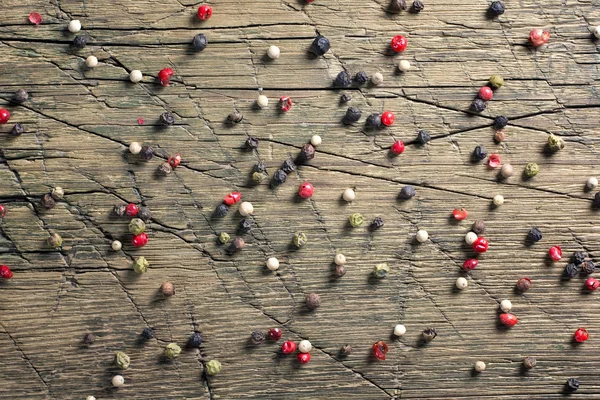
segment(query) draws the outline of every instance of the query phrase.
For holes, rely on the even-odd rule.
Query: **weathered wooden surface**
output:
[[[384,1],[244,1],[216,1],[212,19],[202,23],[194,17],[199,2],[188,0],[3,0],[0,21],[0,101],[27,130],[23,137],[0,139],[0,199],[10,210],[0,227],[0,262],[12,266],[16,277],[0,285],[1,398],[12,399],[173,399],[347,399],[426,398],[553,399],[563,397],[565,379],[578,376],[583,385],[574,398],[600,398],[596,345],[600,324],[596,296],[582,292],[583,279],[560,281],[565,261],[548,265],[544,254],[551,245],[561,245],[567,257],[577,249],[598,257],[600,234],[591,205],[592,193],[583,190],[587,177],[597,173],[599,54],[588,28],[600,23],[599,1],[506,1],[507,13],[493,21],[485,19],[486,0],[428,1],[422,14],[386,15]],[[397,124],[375,136],[361,125],[341,126],[345,107],[330,82],[340,70],[383,72],[385,85],[346,90],[364,115],[388,109],[397,113]],[[219,231],[234,233],[240,218],[234,211],[221,221],[210,218],[215,205],[233,188],[254,204],[256,224],[242,253],[231,257],[215,241]],[[276,190],[248,184],[252,165],[261,158],[273,173],[284,159],[297,153],[315,132],[324,138],[316,157]],[[153,210],[149,244],[141,249],[109,250],[114,237],[128,243],[127,220],[110,217],[111,206],[122,201],[141,202]],[[280,357],[278,345],[247,346],[250,331],[278,326],[293,340],[310,339],[314,346],[311,363],[300,368],[292,357]],[[475,219],[485,219],[490,247],[462,293],[453,288],[466,254],[463,237]],[[141,163],[125,147],[134,140],[155,145],[163,157],[180,151],[185,162],[171,175],[160,179],[155,172],[162,158]],[[470,151],[479,143],[514,165],[518,173],[506,182],[497,182],[496,171],[470,161]],[[480,116],[465,113],[477,89],[495,72],[505,76],[506,84]],[[167,342],[183,343],[195,328],[207,338],[200,352],[188,350],[174,362],[161,362],[160,355]],[[405,75],[394,73],[394,58],[386,53],[391,35],[406,34],[410,45],[404,55],[415,68]],[[114,351],[126,351],[132,358],[124,389],[114,390],[110,384]],[[354,212],[384,217],[385,227],[377,233],[347,227],[347,217]],[[92,44],[77,53],[68,48],[74,36],[64,31],[69,18],[80,18]],[[509,331],[497,327],[497,305],[502,298],[510,298],[521,323]],[[332,51],[318,60],[306,54],[316,30],[331,39]],[[532,27],[547,27],[553,35],[549,44],[535,51],[525,45]],[[493,144],[492,117],[502,114],[511,118],[506,144]],[[66,190],[66,197],[51,211],[41,209],[38,198],[58,184]],[[568,147],[549,158],[542,150],[549,132],[563,136]],[[340,280],[331,279],[334,253],[342,252],[349,258],[348,274]],[[206,381],[200,355],[223,362],[223,373]],[[385,363],[369,357],[373,341],[387,339],[391,350]],[[294,201],[298,184],[307,178],[317,187],[312,201]],[[153,76],[166,65],[175,69],[174,83],[166,89],[157,85]],[[374,264],[385,261],[393,268],[389,278],[375,282],[369,277]],[[137,277],[131,270],[131,259],[143,254],[152,264],[148,273]],[[543,242],[526,248],[523,238],[532,225],[544,231]],[[200,54],[190,49],[191,38],[200,31],[208,35],[209,47]],[[577,347],[571,344],[572,333],[581,325],[591,331],[591,341]],[[288,246],[295,230],[305,230],[310,242],[298,252]],[[50,232],[59,232],[66,241],[61,252],[48,249],[44,242]],[[402,156],[390,159],[387,150],[395,138],[411,142]],[[524,296],[512,291],[517,278],[529,275],[535,286]],[[160,129],[156,118],[167,109],[176,113],[176,127]],[[164,280],[175,282],[177,295],[162,301],[156,292]],[[527,182],[520,178],[525,163],[539,162],[542,173]],[[307,313],[303,298],[312,291],[321,294],[322,307]],[[291,95],[295,107],[284,116],[276,112],[276,98]],[[257,111],[252,106],[260,86],[271,99],[269,109]],[[16,89],[25,87],[33,97],[22,107],[9,102]],[[453,224],[448,218],[453,207],[467,207],[470,220]],[[261,139],[257,155],[240,150],[247,134]],[[427,346],[418,345],[420,332],[431,325],[440,335]],[[425,148],[413,143],[418,128],[430,131],[435,138]],[[399,202],[398,191],[408,182],[417,188],[416,199]],[[244,122],[231,128],[223,122],[234,108],[245,114]],[[523,356],[536,355],[539,367],[526,374],[520,369]],[[277,256],[283,264],[276,275],[263,268],[267,256]],[[158,338],[141,345],[137,336],[147,326],[154,327]],[[356,187],[358,199],[349,205],[339,199],[345,187]],[[266,62],[264,54],[271,43],[281,47],[281,59]],[[405,323],[409,332],[399,341],[390,337],[394,324]],[[127,72],[138,68],[146,74],[143,84],[130,84]],[[25,21],[30,11],[40,11],[45,22],[36,28]],[[432,240],[415,246],[415,230],[427,229]],[[99,336],[95,344],[84,349],[80,338],[89,331]],[[488,371],[475,377],[471,370],[476,360],[488,362]],[[100,58],[100,66],[89,71],[83,62],[90,53]],[[501,208],[490,207],[492,197],[500,192],[507,200]],[[348,343],[356,350],[344,358],[338,349]]]

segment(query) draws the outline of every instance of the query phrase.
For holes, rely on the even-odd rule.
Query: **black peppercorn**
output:
[[[498,130],[504,129],[507,126],[508,122],[508,118],[504,116],[496,116],[494,122],[494,128]]]
[[[201,333],[199,332],[195,332],[188,338],[187,345],[188,347],[195,348],[199,348],[204,341],[204,339]]]
[[[334,273],[336,277],[343,277],[346,273],[345,267],[342,265],[336,265]]]
[[[521,278],[517,281],[516,288],[519,292],[524,292],[526,291],[531,287],[532,283],[530,279],[525,277],[523,278]]]
[[[315,309],[319,307],[321,303],[319,294],[314,293],[310,293],[306,298],[306,303],[307,307],[314,310]]]
[[[245,142],[245,148],[249,150],[257,149],[259,144],[259,142],[257,138],[252,137],[248,137]]]
[[[599,192],[595,194],[593,202],[594,207],[599,208],[600,208],[600,192]]]
[[[384,226],[384,222],[382,218],[381,217],[377,217],[372,221],[370,226],[372,230],[375,230],[379,229]]]
[[[315,54],[317,56],[321,56],[328,52],[330,48],[330,43],[328,39],[326,37],[319,35],[314,40],[311,45],[311,52]]]
[[[152,218],[152,216],[151,212],[149,208],[144,206],[140,206],[138,209],[137,219],[138,218],[139,218],[146,222]]]
[[[356,75],[354,77],[354,81],[359,85],[365,84],[368,80],[368,75],[363,71],[356,73]]]
[[[278,169],[273,175],[273,180],[274,184],[279,185],[283,184],[286,181],[287,177],[287,173],[281,169]]]
[[[580,383],[578,379],[574,378],[570,378],[567,380],[566,387],[571,391],[575,391],[579,389],[580,385]]]
[[[115,205],[113,209],[113,213],[117,216],[121,217],[125,215],[127,205],[125,204],[117,204],[119,205]]]
[[[147,161],[153,158],[154,154],[154,148],[148,145],[144,145],[146,146],[143,146],[139,154],[143,159]]]
[[[437,335],[437,333],[435,329],[433,328],[427,328],[423,331],[422,335],[425,341],[429,342],[433,340]]]
[[[341,102],[346,103],[351,101],[351,96],[347,94],[342,94],[341,98]]]
[[[243,114],[237,111],[235,111],[228,115],[227,119],[228,123],[234,123],[236,124],[242,121],[243,119]]]
[[[505,8],[504,4],[500,1],[494,1],[490,4],[489,11],[490,15],[494,16],[498,16],[503,14],[505,12]]]
[[[77,49],[84,49],[87,43],[87,37],[82,35],[83,36],[79,36],[75,37],[72,43],[72,46]]]
[[[472,154],[474,159],[480,161],[484,160],[487,157],[487,153],[488,154],[483,145],[477,145],[474,149]]]
[[[351,124],[356,122],[361,118],[362,112],[356,107],[349,107],[347,110],[342,122],[345,124]]]
[[[431,136],[427,131],[423,130],[419,130],[417,137],[417,140],[421,143],[419,144],[424,145],[431,140]]]
[[[22,103],[28,100],[29,96],[28,92],[24,89],[21,89],[17,90],[14,96],[14,101],[17,103]]]
[[[527,356],[529,357],[525,357],[523,361],[523,366],[527,369],[531,369],[535,367],[536,365],[536,358],[531,356]]]
[[[399,13],[403,10],[407,10],[406,0],[391,0],[390,5],[389,3],[388,10],[392,13]]]
[[[582,267],[582,273],[587,275],[592,274],[595,270],[595,266],[594,262],[590,260],[591,261],[584,261],[581,267]]]
[[[582,251],[576,251],[578,252],[574,252],[572,256],[572,259],[575,264],[581,264],[585,261],[586,255],[586,253]]]
[[[538,228],[534,227],[529,231],[527,238],[530,242],[537,242],[541,240],[542,238],[542,233]]]
[[[195,49],[195,50],[200,51],[204,50],[207,46],[208,43],[207,38],[204,34],[198,34],[196,35],[195,35],[192,42]]]
[[[573,263],[570,263],[566,265],[563,275],[567,278],[573,278],[579,274],[580,270],[580,266]]]
[[[484,221],[482,220],[477,220],[477,221],[473,223],[471,230],[478,235],[484,234],[486,226]]]
[[[486,106],[486,102],[478,98],[474,100],[473,101],[470,108],[474,111],[479,113],[480,112],[484,111],[487,105]]]
[[[266,172],[266,165],[264,162],[260,161],[254,165],[254,171],[257,172]]]
[[[377,114],[372,114],[367,117],[366,122],[368,126],[374,128],[378,128],[382,126],[381,117],[381,115]]]
[[[144,328],[141,334],[141,337],[146,340],[150,340],[150,339],[154,338],[154,331],[152,328],[146,327],[148,328]]]
[[[252,220],[248,218],[244,218],[246,219],[242,219],[239,224],[239,229],[242,233],[246,233],[250,231],[252,228]]]
[[[299,160],[305,162],[313,159],[315,155],[315,149],[313,145],[311,144],[305,144],[302,148],[301,150]]]
[[[12,128],[9,134],[12,136],[19,136],[23,134],[24,132],[24,128],[22,124],[20,123],[16,123]]]
[[[290,159],[286,159],[282,164],[280,168],[282,170],[288,174],[296,170],[296,164]]]
[[[264,333],[265,332],[259,331],[253,331],[250,338],[251,342],[255,345],[259,345],[265,342],[266,337]]]
[[[42,196],[41,203],[45,209],[51,209],[55,206],[56,202],[52,196],[49,193]]]
[[[406,199],[404,200],[410,199],[416,195],[416,191],[415,191],[414,187],[413,187],[409,185],[405,185],[401,190],[399,196],[402,199]]]
[[[425,6],[423,2],[419,0],[415,0],[412,5],[411,10],[414,13],[419,13],[423,10]]]
[[[245,241],[240,237],[236,237],[232,242],[232,243],[229,249],[229,252],[233,254],[234,253],[241,251],[244,247],[245,245]]]
[[[229,207],[226,204],[222,203],[216,207],[214,214],[217,217],[224,217],[227,213],[229,211]]]
[[[166,175],[170,174],[172,171],[172,166],[167,162],[163,162],[165,163],[161,163],[158,168],[158,171],[163,174]]]
[[[83,341],[84,344],[89,345],[93,344],[94,343],[96,338],[94,334],[92,333],[86,333],[83,337],[82,341]]]
[[[351,78],[349,74],[345,71],[340,71],[333,83],[334,87],[347,87],[351,85]]]
[[[173,125],[175,118],[174,120],[174,116],[171,112],[167,111],[167,112],[162,113],[159,118],[160,122],[163,126],[169,126]]]

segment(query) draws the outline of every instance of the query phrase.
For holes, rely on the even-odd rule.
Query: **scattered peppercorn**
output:
[[[536,176],[539,172],[539,165],[536,163],[528,163],[525,168],[525,173],[526,177],[530,178]]]
[[[229,234],[226,232],[221,232],[218,238],[218,239],[220,243],[224,244],[228,243],[231,239]]]
[[[593,291],[597,290],[600,286],[600,281],[592,277],[588,277],[585,282],[585,286],[588,290]]]
[[[382,218],[381,217],[377,217],[371,222],[370,226],[371,230],[375,230],[379,229],[384,226],[384,222]]]
[[[350,76],[347,71],[343,71],[339,72],[336,78],[333,83],[334,87],[347,87],[351,85],[352,81]]]
[[[0,204],[0,219],[5,217],[7,213],[7,209],[4,205]]]
[[[120,351],[116,353],[115,358],[115,363],[119,368],[124,369],[124,370],[128,368],[130,364],[130,357],[126,354],[123,352],[120,352]]]
[[[141,219],[141,220],[145,222],[149,221],[152,217],[152,216],[151,212],[149,208],[144,206],[140,206],[142,207],[139,207],[137,217]]]
[[[83,336],[82,340],[84,344],[89,345],[93,344],[94,343],[96,338],[94,334],[92,333],[87,333]]]
[[[160,122],[163,126],[170,126],[174,124],[174,116],[172,112],[167,111],[163,113],[162,113],[159,118]]]
[[[280,110],[283,112],[287,112],[292,108],[293,104],[293,103],[292,99],[288,96],[282,96],[279,101]]]
[[[303,232],[295,232],[294,234],[293,241],[294,245],[298,248],[299,248],[306,244],[308,239],[307,240],[307,235]]]
[[[57,186],[52,189],[50,193],[52,197],[56,200],[59,200],[63,198],[64,196],[64,191],[62,188],[62,187]]]
[[[407,40],[404,36],[400,35],[395,35],[391,40],[390,47],[396,52],[402,52],[406,49],[407,45]]]
[[[548,41],[550,37],[550,33],[541,29],[537,28],[539,29],[532,29],[529,34],[529,41],[532,46],[537,47],[541,46],[547,42],[549,42]]]
[[[595,271],[595,266],[594,262],[590,260],[591,261],[585,261],[583,262],[581,272],[588,275],[594,273]]]
[[[207,37],[203,34],[198,34],[196,35],[195,35],[192,42],[195,49],[195,50],[200,51],[204,50],[207,46],[208,42]]]
[[[149,266],[149,262],[142,256],[141,256],[134,260],[133,267],[134,271],[139,274],[142,274],[146,272]]]
[[[315,155],[315,149],[313,145],[309,143],[306,144],[302,146],[299,157],[299,161],[304,162],[308,161],[313,159]]]
[[[199,348],[204,341],[204,339],[201,333],[199,332],[194,332],[188,339],[186,345],[191,348]]]
[[[243,119],[243,114],[238,111],[234,111],[228,115],[227,120],[228,123],[232,123],[236,124],[242,121]]]
[[[559,261],[562,257],[562,250],[560,246],[553,246],[549,248],[548,254],[551,259],[555,262]]]
[[[382,125],[381,119],[381,115],[377,114],[371,114],[367,117],[366,122],[367,126],[371,127],[372,128],[380,128]]]
[[[82,35],[75,37],[72,43],[72,47],[76,49],[82,49],[86,47],[87,43],[87,37],[83,35]]]
[[[284,184],[287,178],[287,173],[281,169],[278,169],[273,175],[273,180],[274,184],[279,185]]]
[[[141,334],[141,337],[146,340],[150,340],[150,339],[154,338],[155,334],[153,329],[149,327],[145,327],[147,328],[144,328]]]
[[[504,116],[496,116],[494,122],[494,128],[498,130],[504,129],[507,126],[508,122],[508,118]]]
[[[257,138],[252,137],[248,137],[246,140],[244,145],[246,149],[251,150],[257,149],[259,144],[259,142]]]
[[[351,101],[351,96],[345,93],[341,95],[340,101],[343,103],[347,103]]]
[[[244,248],[245,244],[245,243],[244,239],[240,237],[236,237],[232,242],[229,250],[231,254],[232,253],[235,253],[240,251]]]
[[[139,209],[136,204],[130,203],[126,206],[125,210],[125,214],[130,217],[134,217],[138,214],[139,210]]]
[[[216,360],[212,360],[207,363],[205,368],[207,375],[213,376],[219,374],[221,371],[222,366],[220,362]]]
[[[147,161],[153,158],[154,154],[154,150],[152,146],[146,145],[144,146],[143,146],[139,154],[143,159]]]
[[[474,159],[481,161],[485,159],[486,158],[488,154],[483,145],[478,145],[474,148],[473,155]]]
[[[580,270],[579,266],[573,263],[570,263],[566,265],[563,276],[570,279],[575,277],[579,274]]]
[[[360,119],[362,114],[361,110],[356,107],[349,107],[346,112],[345,116],[343,118],[342,122],[345,124],[351,124],[356,122]]]
[[[245,218],[241,220],[239,224],[239,231],[243,232],[241,233],[246,233],[251,231],[252,227],[253,224],[251,219],[247,218]]]
[[[288,158],[282,164],[280,168],[287,174],[288,174],[296,170],[296,165],[293,160],[292,160]]]
[[[388,274],[390,270],[388,265],[386,264],[388,263],[381,263],[374,266],[373,275],[377,278],[385,278]]]
[[[203,21],[208,19],[212,16],[213,12],[212,7],[208,5],[204,4],[204,5],[199,6],[197,14],[200,20],[204,20]]]
[[[504,14],[505,10],[504,4],[500,1],[494,1],[490,4],[489,11],[490,15],[494,16],[498,16]]]
[[[138,235],[144,232],[146,227],[146,224],[141,219],[137,218],[134,218],[130,221],[129,226],[129,232],[135,235]]]
[[[484,234],[486,226],[484,221],[482,220],[477,220],[477,221],[473,223],[471,230],[478,235]]]
[[[228,213],[229,209],[229,208],[226,204],[222,203],[216,207],[214,214],[217,217],[223,217]]]
[[[489,79],[489,83],[491,84],[492,88],[497,89],[503,86],[504,84],[504,79],[499,75],[492,75]]]
[[[564,148],[565,147],[565,143],[562,139],[558,137],[551,133],[548,137],[548,146],[550,150],[555,152],[560,150]]]
[[[427,131],[423,130],[419,130],[417,136],[417,140],[421,143],[419,144],[424,145],[431,140],[431,136]]]
[[[164,354],[167,358],[172,359],[176,358],[181,354],[182,350],[180,346],[175,343],[170,343],[165,347]]]
[[[148,237],[146,233],[141,233],[132,237],[132,245],[135,247],[142,247],[146,245],[148,241]]]
[[[24,89],[18,89],[15,93],[14,97],[14,101],[17,103],[23,103],[29,99],[29,95],[27,91]]]
[[[48,209],[52,209],[56,204],[56,202],[52,197],[50,193],[49,193],[42,196],[41,203],[44,208]]]
[[[600,192],[599,192],[595,194],[593,202],[593,206],[597,208],[599,208],[600,206]]]
[[[586,253],[582,251],[576,251],[578,252],[574,252],[572,256],[572,259],[575,264],[581,264],[585,261],[586,255]]]
[[[374,357],[380,360],[384,360],[386,359],[386,355],[389,350],[389,348],[387,344],[383,341],[377,341],[377,342],[373,344],[372,349]]]
[[[261,162],[256,163],[253,168],[255,172],[266,172],[266,165],[264,162],[260,161]]]
[[[486,104],[482,99],[478,98],[476,99],[474,99],[471,105],[471,110],[472,110],[479,113],[480,112],[484,111],[487,105]]]
[[[253,344],[256,345],[258,345],[263,344],[266,338],[265,334],[261,331],[256,331],[252,332],[250,339]]]
[[[420,13],[425,7],[424,3],[420,0],[414,0],[411,7],[411,12],[416,13]]]
[[[531,287],[532,283],[530,278],[524,277],[522,278],[520,278],[517,282],[516,287],[519,292],[524,292],[528,290]]]
[[[335,276],[339,278],[344,276],[346,273],[345,267],[342,265],[336,265],[334,273]]]
[[[270,328],[268,332],[267,333],[268,338],[273,341],[277,341],[277,340],[281,339],[281,338],[283,334],[282,330],[279,328]]]
[[[394,13],[399,13],[403,10],[407,10],[406,0],[391,0],[391,1],[388,7],[389,12]]]
[[[499,317],[501,323],[507,327],[511,327],[517,324],[518,323],[518,319],[514,314],[508,313],[501,313]]]
[[[354,213],[350,215],[349,220],[350,224],[354,227],[358,227],[362,225],[364,222],[364,217],[359,213]]]
[[[307,307],[313,310],[319,307],[321,303],[320,297],[319,295],[315,293],[310,293],[306,298],[306,303]]]
[[[257,184],[262,182],[263,181],[268,178],[268,175],[266,173],[262,172],[253,172],[252,177],[253,182],[257,183]]]
[[[433,328],[426,328],[422,333],[423,339],[427,342],[429,342],[436,338],[437,334],[436,330]]]
[[[481,254],[486,252],[488,248],[489,244],[487,240],[486,239],[482,237],[478,237],[472,244],[472,248],[474,252]]]
[[[578,379],[574,378],[569,378],[567,381],[566,385],[569,390],[571,391],[575,391],[579,389],[580,385],[580,383]]]
[[[175,295],[175,288],[173,284],[170,282],[167,281],[163,282],[160,288],[160,291],[163,296],[168,297]]]
[[[534,227],[535,228],[531,228],[529,232],[527,237],[528,241],[533,242],[538,242],[543,238],[542,233],[538,228]]]
[[[410,185],[405,185],[401,190],[399,194],[400,199],[408,200],[409,199],[413,198],[416,194],[414,187]]]
[[[356,75],[354,76],[354,80],[359,86],[368,82],[368,75],[363,71],[356,73]]]
[[[16,137],[22,135],[24,132],[24,128],[22,124],[20,123],[18,123],[14,125],[9,133],[11,136]]]
[[[125,215],[127,205],[123,204],[117,204],[119,205],[115,205],[113,209],[113,213],[117,216],[121,217]]]
[[[315,54],[317,56],[321,56],[328,52],[330,48],[330,43],[328,39],[326,37],[319,35],[314,40],[311,45],[311,52]]]
[[[536,358],[532,356],[527,356],[529,357],[525,357],[523,361],[523,366],[527,369],[531,369],[535,367],[536,365]]]
[[[297,348],[297,344],[293,341],[288,340],[283,343],[281,349],[283,354],[289,354],[293,353],[296,349]]]
[[[353,350],[352,346],[348,345],[344,345],[341,349],[341,350],[344,355],[350,355],[353,351]]]
[[[47,241],[48,245],[53,248],[58,248],[62,246],[63,240],[61,236],[57,233],[53,233],[48,237]]]

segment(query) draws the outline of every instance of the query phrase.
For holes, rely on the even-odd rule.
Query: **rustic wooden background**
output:
[[[196,18],[197,0],[3,0],[0,21],[0,105],[12,111],[11,123],[0,128],[5,134],[16,121],[25,124],[26,133],[19,138],[0,137],[0,200],[10,211],[0,225],[0,262],[13,268],[15,278],[0,285],[0,399],[163,399],[552,399],[564,397],[564,384],[569,377],[579,377],[582,387],[572,398],[599,398],[597,343],[600,330],[597,295],[583,292],[583,279],[560,280],[568,255],[579,249],[600,256],[600,232],[585,183],[598,167],[599,52],[589,28],[600,23],[600,2],[593,0],[506,1],[506,14],[494,20],[486,19],[486,0],[426,0],[422,14],[386,14],[386,1],[295,0],[215,1],[213,18],[203,23]],[[230,190],[239,190],[255,207],[255,225],[242,252],[231,257],[215,242],[219,231],[234,233],[241,216],[233,211],[222,220],[210,218],[214,208]],[[283,160],[296,154],[315,132],[324,138],[315,158],[275,190],[249,184],[252,165],[261,159],[273,173]],[[470,288],[460,293],[453,288],[466,255],[463,237],[475,219],[485,219],[491,248],[469,277]],[[141,203],[153,210],[149,244],[139,250],[128,245],[127,220],[111,217],[112,206],[123,201]],[[281,357],[278,344],[247,345],[250,332],[281,326],[287,339],[310,339],[314,347],[311,364],[299,366],[293,356]],[[364,115],[391,109],[397,116],[395,125],[376,134],[359,125],[340,125],[347,106],[339,103],[341,93],[349,93]],[[479,143],[515,166],[516,176],[498,183],[496,171],[470,161],[471,150]],[[383,86],[333,90],[331,82],[340,70],[384,74]],[[507,80],[480,116],[466,112],[477,90],[494,73]],[[163,347],[172,340],[182,345],[195,328],[207,339],[200,351],[186,351],[175,362],[161,362]],[[406,34],[413,71],[399,75],[386,46],[395,34]],[[132,360],[123,389],[111,388],[114,352],[126,351]],[[347,219],[352,212],[384,217],[385,227],[376,232],[348,228]],[[521,323],[508,331],[497,326],[498,302],[508,297]],[[80,18],[91,43],[81,51],[72,51],[66,24]],[[126,151],[132,140],[155,145],[160,156],[146,163]],[[331,51],[317,60],[306,53],[317,31],[331,39]],[[169,177],[157,177],[157,167],[168,154],[181,152],[184,162]],[[536,26],[551,30],[550,43],[536,50],[527,47],[528,31]],[[493,116],[509,116],[508,140],[499,146],[493,142]],[[48,212],[38,200],[54,186],[63,186],[67,196]],[[542,152],[549,132],[564,137],[568,147],[551,156]],[[337,251],[348,256],[347,275],[339,280],[332,279],[332,259]],[[381,338],[391,344],[387,361],[372,359],[370,345]],[[311,201],[296,201],[294,192],[305,179],[317,188]],[[223,362],[222,374],[205,380],[202,362],[215,358]],[[153,77],[167,65],[176,71],[171,87],[161,88]],[[392,269],[389,278],[374,282],[370,275],[374,264],[386,261]],[[142,255],[152,264],[147,274],[138,276],[131,271],[132,258]],[[310,243],[296,252],[288,246],[295,230],[306,231]],[[524,239],[532,225],[543,230],[543,242],[526,248]],[[591,340],[576,347],[570,339],[579,325],[589,328]],[[312,291],[321,294],[322,307],[307,313],[303,298]],[[548,265],[545,254],[551,245],[562,245],[566,258]],[[541,173],[527,182],[520,177],[526,162],[539,162]],[[66,242],[60,252],[44,245],[50,232],[59,232]],[[533,279],[533,288],[523,296],[514,292],[515,282],[524,275]],[[157,293],[164,280],[173,281],[178,294],[164,301]],[[290,95],[296,104],[288,114],[277,113],[277,98]],[[19,107],[9,101],[18,88],[28,89],[32,99]],[[403,155],[391,158],[387,150],[396,138],[409,143]],[[166,109],[176,113],[176,124],[166,130],[156,120]],[[424,347],[418,340],[425,327],[435,327],[440,336]],[[190,43],[196,33],[205,33],[210,45],[199,54]],[[261,139],[257,154],[240,149],[248,134]],[[449,218],[454,207],[467,207],[469,220],[454,224]],[[223,121],[236,108],[246,116],[244,122],[230,128]],[[403,185],[414,184],[418,195],[410,201],[397,200]],[[426,129],[435,137],[426,147],[415,144],[417,129]],[[272,101],[266,110],[253,107],[260,86]],[[521,369],[522,358],[536,355],[539,366],[526,374]],[[157,339],[140,345],[139,334],[147,326],[155,328]],[[276,274],[264,268],[268,256],[277,256],[283,265]],[[345,187],[356,187],[357,199],[349,204],[339,200]],[[432,240],[418,246],[413,239],[416,229],[427,229]],[[409,332],[399,341],[390,336],[396,323],[405,323]],[[279,45],[282,57],[274,62],[264,58],[270,44]],[[137,68],[146,74],[142,84],[130,84],[127,74]],[[39,11],[45,20],[37,28],[26,21],[30,11]],[[478,376],[471,372],[475,361],[484,360],[489,368]],[[99,337],[89,349],[80,344],[87,331]],[[94,53],[101,62],[94,70],[85,67],[85,58]],[[497,209],[490,205],[493,195],[503,194],[507,202]],[[127,244],[120,253],[109,250],[115,237]],[[338,350],[349,343],[356,351],[346,358]]]

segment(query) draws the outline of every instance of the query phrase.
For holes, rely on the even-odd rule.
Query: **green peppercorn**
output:
[[[498,75],[493,75],[489,78],[489,82],[492,86],[492,87],[496,89],[502,87],[504,84],[504,80],[502,76]]]
[[[299,248],[306,244],[307,240],[307,235],[303,232],[295,232],[294,234],[293,241],[294,245]]]
[[[565,142],[560,138],[552,134],[550,134],[548,138],[548,145],[550,149],[550,150],[555,152],[565,147]]]
[[[134,235],[138,235],[144,232],[146,227],[146,226],[145,222],[138,218],[134,218],[130,221],[129,226],[129,231]]]
[[[269,177],[268,176],[265,172],[263,172],[255,171],[252,175],[252,180],[256,183],[260,183]]]
[[[175,343],[170,343],[165,347],[164,354],[167,358],[172,359],[176,358],[181,354],[182,350],[180,346]]]
[[[219,374],[221,371],[221,363],[217,360],[212,360],[207,363],[205,368],[206,370],[207,375],[211,376]]]
[[[48,245],[53,248],[58,248],[62,246],[63,241],[62,237],[58,234],[57,233],[53,233],[48,237],[47,241]]]
[[[389,271],[389,266],[385,263],[380,263],[375,266],[373,272],[374,276],[378,278],[384,278],[388,275]]]
[[[364,222],[364,217],[359,213],[355,213],[351,215],[350,215],[349,219],[350,223],[353,227],[357,227],[361,226]]]
[[[134,271],[139,274],[142,274],[146,272],[149,266],[149,262],[142,256],[140,256],[134,261],[133,266]]]
[[[130,357],[126,354],[120,351],[116,353],[115,358],[115,362],[118,367],[122,369],[126,369],[129,367],[130,363]]]
[[[525,175],[530,178],[536,176],[539,172],[539,165],[536,163],[528,163],[525,168]]]
[[[224,244],[228,243],[231,239],[230,235],[226,232],[221,232],[218,239],[220,243]]]

